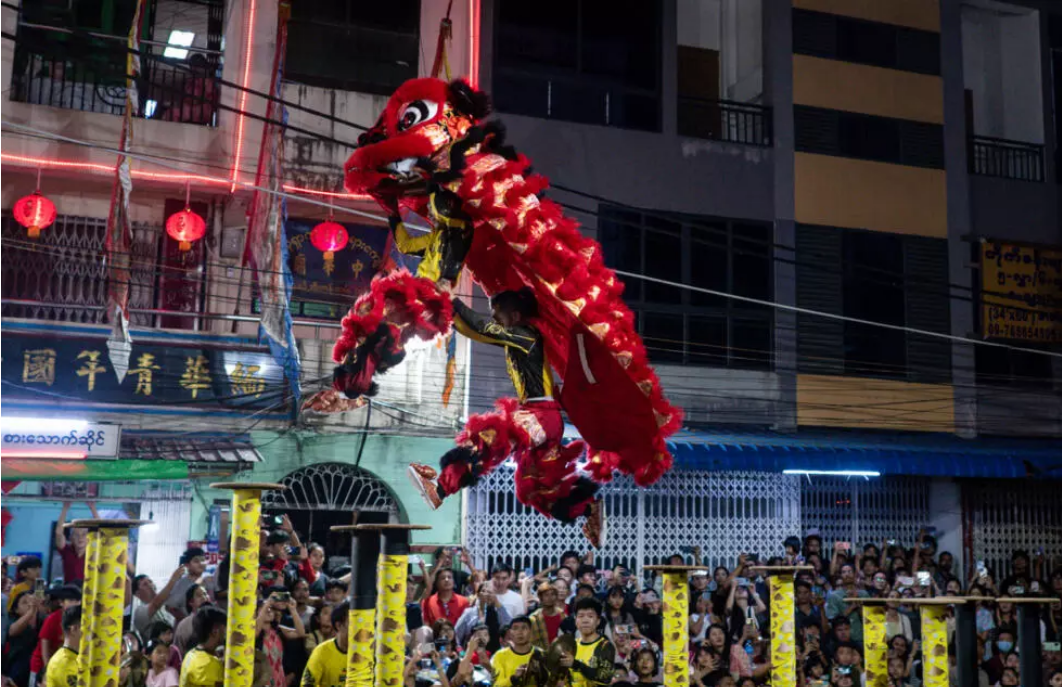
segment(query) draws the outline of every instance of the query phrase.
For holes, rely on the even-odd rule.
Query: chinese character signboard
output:
[[[982,294],[982,333],[985,338],[1013,339],[1036,343],[1062,343],[1062,249],[986,240],[982,241],[981,260]]]
[[[383,226],[342,223],[348,234],[348,242],[345,248],[335,251],[333,261],[326,261],[323,254],[310,243],[309,236],[312,229],[320,220],[289,218],[284,226],[293,281],[291,309],[294,316],[336,319],[343,316],[359,295],[367,289],[372,279],[387,260],[389,227]]]
[[[280,409],[288,392],[282,371],[268,352],[234,351],[133,343],[128,373],[119,383],[106,354],[106,340],[8,335],[0,341],[5,397],[39,400],[64,397],[102,403],[157,405],[180,404],[259,408],[274,406]]]

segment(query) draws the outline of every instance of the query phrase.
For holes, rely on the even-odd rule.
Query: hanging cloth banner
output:
[[[450,19],[450,14],[452,7],[452,0],[450,0],[445,17],[440,22],[436,51],[431,74],[433,78],[439,78],[444,70],[446,80],[451,81],[451,72],[448,59],[447,44],[452,38],[452,23]],[[450,399],[456,383],[456,333],[452,331],[447,335],[446,344],[446,350],[447,354],[445,370],[444,387],[442,395],[443,407],[449,407]]]
[[[255,271],[261,310],[260,336],[264,338],[289,381],[294,399],[293,408],[299,408],[300,392],[300,360],[293,334],[290,301],[293,282],[288,257],[284,226],[286,219],[286,205],[278,195],[282,184],[283,134],[288,112],[273,99],[267,101],[266,120],[263,130],[255,182],[256,189],[248,212],[248,226],[243,262],[250,262]],[[279,11],[276,46],[270,95],[279,98],[287,36],[287,23],[290,16],[290,3],[282,1]],[[273,192],[262,192],[263,187]]]
[[[450,14],[453,2],[450,0],[445,17],[440,22],[439,32],[436,51],[432,68],[431,75],[434,78],[440,78],[440,74],[445,70],[445,77],[446,81],[451,81],[451,73],[447,51],[447,44],[452,38],[452,23],[450,19]]]
[[[137,82],[140,72],[139,43],[143,14],[143,0],[137,0],[127,42],[126,71],[126,98],[120,139],[118,143],[119,154],[115,172],[115,179],[107,225],[105,243],[108,274],[108,292],[107,313],[113,327],[111,337],[114,344],[109,346],[110,361],[121,382],[128,367],[131,339],[128,333],[129,316],[128,311],[130,273],[131,228],[129,216],[129,200],[132,188],[129,156],[123,154],[130,149],[133,139],[133,118],[140,108]]]

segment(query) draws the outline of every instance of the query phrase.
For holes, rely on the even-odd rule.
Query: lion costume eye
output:
[[[438,111],[438,104],[429,100],[418,100],[405,105],[399,114],[397,126],[399,131],[405,131],[420,123],[432,119]]]

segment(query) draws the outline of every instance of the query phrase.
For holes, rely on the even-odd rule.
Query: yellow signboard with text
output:
[[[984,239],[981,245],[982,309],[982,334],[984,338],[1021,340],[1031,343],[1062,343],[1062,248],[1037,246]]]

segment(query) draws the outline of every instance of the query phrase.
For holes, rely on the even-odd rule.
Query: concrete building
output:
[[[655,0],[624,8],[591,0],[538,3],[473,0],[454,3],[450,66],[491,93],[513,143],[560,187],[549,191],[601,242],[614,268],[710,291],[688,290],[626,277],[628,302],[671,398],[685,410],[689,427],[676,444],[678,468],[707,489],[709,472],[773,474],[798,510],[787,527],[874,519],[873,526],[831,526],[836,537],[858,539],[894,528],[907,533],[932,520],[949,547],[972,556],[1001,556],[1000,524],[982,509],[984,478],[1015,477],[993,487],[1005,499],[1032,488],[1024,476],[1056,476],[1062,415],[1059,357],[969,343],[987,332],[980,263],[982,240],[1042,247],[1050,265],[1062,241],[1059,147],[1062,136],[1062,13],[1047,0],[901,0],[839,3],[828,0]],[[133,280],[133,340],[265,356],[255,331],[255,294],[240,258],[262,127],[275,56],[278,6],[245,0],[188,9],[182,0],[154,0],[143,36],[153,41],[142,110],[135,131],[132,198],[140,277]],[[34,14],[24,7],[21,17],[5,7],[4,78],[3,249],[19,256],[14,272],[4,269],[4,327],[30,342],[40,336],[104,339],[105,269],[77,251],[100,253],[112,189],[114,153],[122,119],[100,96],[122,80],[86,61],[86,47],[39,26],[75,19]],[[405,0],[380,8],[352,2],[293,5],[281,98],[289,103],[284,152],[291,229],[289,250],[306,258],[293,312],[305,383],[330,374],[328,350],[344,300],[377,266],[387,234],[378,220],[349,214],[379,210],[340,191],[342,164],[363,125],[372,123],[396,84],[429,71],[445,2]],[[187,405],[91,402],[80,376],[76,402],[19,390],[4,413],[65,415],[121,423],[127,445],[156,431],[161,416],[176,433],[239,433],[259,454],[241,474],[257,479],[316,480],[315,465],[340,464],[389,489],[393,517],[416,522],[428,518],[400,476],[406,462],[437,457],[465,413],[482,411],[511,391],[498,351],[460,344],[457,403],[441,404],[444,351],[427,345],[387,382],[380,407],[290,427],[288,410]],[[470,531],[462,532],[456,503],[419,542],[492,541],[491,522],[519,510],[496,484],[473,494],[464,512]],[[362,265],[351,282],[312,278],[320,261],[298,236],[329,213],[324,198],[359,239],[342,269]],[[14,202],[34,189],[39,168],[42,191],[59,206],[60,220],[30,247],[9,215]],[[183,257],[163,235],[162,223],[183,204],[186,190],[211,227],[205,240]],[[882,474],[875,487],[822,480],[812,488],[784,481],[782,470],[855,468]],[[186,539],[203,539],[212,494],[194,471],[178,480],[195,486]],[[185,38],[194,33],[187,50],[204,57],[192,79],[179,60],[156,56]],[[1043,340],[991,339],[1058,353],[1057,322]],[[121,8],[81,27],[122,35]],[[344,501],[328,493],[294,505],[310,513]],[[891,324],[885,329],[809,314],[808,310]],[[523,552],[543,556],[572,535],[550,530],[549,547]],[[651,552],[644,547],[608,554],[642,563]],[[656,496],[669,503],[689,489],[665,484]],[[725,292],[785,306],[779,309],[708,293]],[[860,514],[858,493],[885,499]],[[680,530],[666,530],[659,541],[677,546]],[[1029,508],[1062,517],[1049,500]],[[833,493],[849,507],[820,509]],[[172,444],[164,444],[173,460],[189,460]],[[99,38],[88,47],[122,45]],[[1047,545],[1062,556],[1062,538]]]

